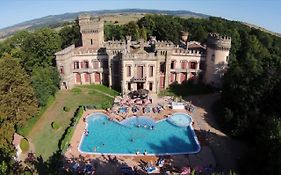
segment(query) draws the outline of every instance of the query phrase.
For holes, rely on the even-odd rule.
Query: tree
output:
[[[138,40],[140,38],[139,29],[138,25],[134,22],[132,21],[129,22],[129,23],[124,26],[126,26],[125,31],[127,36],[128,35],[132,36],[132,40]]]
[[[141,28],[140,29],[140,33],[139,31],[140,35],[140,38],[143,38],[145,42],[146,40],[147,42],[147,32],[145,28],[143,27]]]
[[[81,44],[81,37],[79,24],[78,19],[76,19],[71,26],[66,26],[62,28],[59,32],[59,34],[61,38],[61,47],[64,48],[65,48],[73,44],[77,45],[75,46],[80,46]]]
[[[1,162],[1,171],[4,171],[6,166],[12,165],[9,163],[12,159],[7,156],[11,156],[14,152],[14,148],[12,144],[13,136],[16,126],[22,126],[30,118],[36,114],[37,110],[37,103],[30,80],[27,74],[21,66],[18,60],[6,55],[5,57],[0,59],[0,112],[1,110],[0,119],[0,144],[1,160],[5,160],[5,163]]]
[[[22,49],[24,53],[22,62],[27,72],[31,74],[33,67],[45,67],[54,65],[55,58],[54,54],[61,49],[61,41],[60,37],[57,32],[51,29],[47,28],[43,28],[36,31],[26,38],[24,41]]]
[[[40,68],[38,67],[33,70],[31,80],[32,78],[32,85],[33,87],[40,106],[45,106],[49,97],[52,96],[54,96],[59,87],[59,77],[58,73],[56,69],[52,67]]]

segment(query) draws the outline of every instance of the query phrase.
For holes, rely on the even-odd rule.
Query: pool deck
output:
[[[181,167],[189,165],[193,166],[197,166],[198,164],[206,166],[211,164],[215,167],[216,162],[213,156],[212,152],[208,146],[205,138],[203,134],[196,132],[200,130],[195,118],[199,116],[193,116],[199,113],[190,113],[185,110],[179,110],[165,109],[159,113],[155,113],[151,112],[147,114],[143,114],[141,109],[138,113],[129,112],[126,117],[122,116],[109,112],[105,110],[86,110],[77,125],[72,138],[69,145],[71,145],[65,153],[66,159],[71,160],[77,160],[82,159],[86,161],[93,161],[97,164],[96,171],[98,175],[98,172],[104,172],[104,167],[100,165],[102,161],[103,162],[109,162],[109,160],[115,159],[121,164],[125,164],[131,167],[137,167],[140,173],[144,173],[141,166],[142,162],[150,163],[155,165],[159,157],[160,156],[147,156],[141,155],[135,156],[117,156],[113,155],[111,156],[86,154],[79,152],[78,148],[85,128],[87,123],[82,119],[94,113],[99,112],[103,113],[107,115],[112,119],[118,121],[124,120],[126,118],[134,115],[143,116],[148,116],[152,118],[156,121],[163,119],[172,114],[178,112],[186,113],[192,116],[194,122],[193,127],[196,133],[199,140],[201,146],[201,150],[198,154],[188,155],[182,155],[168,156],[167,160],[172,160],[172,167]],[[120,174],[120,168],[116,169],[118,166],[115,164],[108,164],[111,165],[112,173],[107,174]]]

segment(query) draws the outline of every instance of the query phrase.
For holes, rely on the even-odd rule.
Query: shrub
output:
[[[59,149],[60,150],[64,152],[67,148],[70,140],[74,132],[75,127],[77,123],[83,114],[84,110],[84,106],[79,106],[79,108],[75,111],[74,116],[73,116],[69,125],[65,130],[62,136],[59,141],[58,145]]]
[[[64,106],[63,109],[65,112],[69,112],[70,108],[66,106]]]
[[[60,125],[59,127],[59,124],[54,121],[51,123],[51,127],[55,130],[59,129]]]
[[[22,138],[20,142],[20,147],[22,151],[23,152],[27,152],[29,149],[29,143],[27,139],[26,138]]]

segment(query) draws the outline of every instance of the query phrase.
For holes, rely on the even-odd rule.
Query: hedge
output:
[[[71,120],[70,124],[65,130],[60,140],[59,141],[58,146],[60,151],[64,152],[68,147],[70,141],[73,135],[74,131],[75,128],[78,122],[82,116],[84,111],[84,107],[83,106],[79,106],[75,112],[74,115]]]

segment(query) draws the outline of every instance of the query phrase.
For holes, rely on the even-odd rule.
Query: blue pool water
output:
[[[87,128],[89,132],[88,136],[83,136],[79,148],[81,152],[95,154],[99,153],[106,154],[122,154],[126,155],[131,154],[135,155],[138,152],[143,153],[146,151],[148,155],[183,154],[194,153],[199,152],[200,146],[196,136],[190,125],[191,121],[191,117],[185,114],[177,113],[167,119],[156,122],[148,117],[131,117],[121,122],[110,121],[106,115],[101,113],[95,113],[87,118]]]

